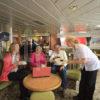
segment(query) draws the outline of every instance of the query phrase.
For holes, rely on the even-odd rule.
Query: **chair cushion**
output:
[[[79,70],[73,69],[69,70],[67,72],[67,77],[71,79],[77,80],[81,80],[80,79],[81,74]]]
[[[73,89],[69,89],[67,88],[64,93],[64,98],[65,96],[66,100],[73,100],[73,96],[76,96],[78,93],[79,92]]]
[[[47,91],[49,92],[33,92],[31,95],[30,100],[55,100],[55,97],[53,92],[51,91]]]
[[[0,91],[9,86],[9,84],[10,86],[12,82],[8,81],[10,82],[0,82]]]
[[[3,67],[3,60],[0,59],[0,75],[1,75]]]

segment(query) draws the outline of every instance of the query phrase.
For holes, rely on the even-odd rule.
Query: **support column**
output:
[[[10,40],[9,38],[11,44],[13,41],[13,32],[12,28],[13,30],[12,23],[12,16],[10,19],[10,24],[9,22],[6,26],[6,32],[9,32],[10,34]]]
[[[13,30],[12,25],[12,15],[10,18],[10,27],[9,25],[10,31],[9,29],[10,37],[10,41],[12,44],[13,40],[13,32],[12,28]]]
[[[51,30],[50,37],[50,44],[49,42],[50,46],[50,49],[54,49],[54,46],[57,42],[57,35],[56,31],[55,26],[56,25],[52,24],[50,26],[50,32]]]
[[[0,32],[3,32],[4,28],[3,27],[3,23],[1,23],[0,26]]]

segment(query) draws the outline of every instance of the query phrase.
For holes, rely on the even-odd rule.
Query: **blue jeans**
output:
[[[60,71],[60,66],[58,65],[53,64],[51,68],[51,72],[54,74],[59,73],[60,77],[61,77],[62,81],[61,87],[64,89],[68,88],[67,87],[67,68],[65,67],[61,70]]]

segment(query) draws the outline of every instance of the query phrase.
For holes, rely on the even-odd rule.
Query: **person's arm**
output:
[[[33,52],[30,57],[30,63],[32,67],[37,66],[37,64],[35,62],[35,54]]]
[[[69,60],[68,63],[71,64],[86,64],[89,60],[87,54],[88,56],[86,49],[87,48],[80,47],[80,49],[79,47],[74,55],[74,59],[73,60]]]
[[[67,63],[70,64],[86,64],[88,60],[84,58],[80,58],[82,59],[78,59],[68,60]]]
[[[47,65],[47,61],[46,56],[44,53],[42,53],[43,61],[42,60],[43,64]]]
[[[67,55],[65,51],[63,51],[64,60],[67,61],[68,59]]]
[[[54,63],[54,52],[51,56],[49,61],[52,63],[53,61]]]

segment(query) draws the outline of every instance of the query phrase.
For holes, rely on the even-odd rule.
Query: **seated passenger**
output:
[[[21,100],[26,100],[27,95],[30,95],[28,90],[23,86],[23,78],[27,75],[24,70],[21,69],[21,71],[18,67],[20,64],[20,60],[19,49],[18,45],[17,45],[14,43],[12,43],[10,47],[10,52],[5,54],[4,59],[3,60],[4,64],[1,76],[0,77],[0,81],[10,81],[8,80],[13,81],[18,81],[19,83],[19,84],[21,95],[20,94]]]
[[[18,66],[16,66],[20,63],[19,62],[20,57],[18,51],[19,53],[19,47],[18,49],[16,48],[14,43],[12,43],[11,46],[11,51],[10,52],[5,54],[3,61],[4,65],[3,66],[2,73],[0,77],[0,81],[8,81],[8,74],[13,71],[17,71],[18,70]]]
[[[36,51],[30,55],[30,63],[32,67],[41,67],[43,65],[47,65],[47,62],[45,54],[42,52],[42,48],[39,46],[37,46],[36,49]]]
[[[50,62],[53,63],[51,65],[51,69],[52,73],[57,73],[58,72],[62,80],[62,84],[61,85],[63,91],[64,93],[64,91],[67,87],[67,75],[66,71],[67,67],[66,69],[67,64],[64,62],[67,61],[67,56],[65,51],[63,50],[61,50],[60,46],[56,44],[54,47],[54,52],[53,50],[52,54],[50,58]]]

